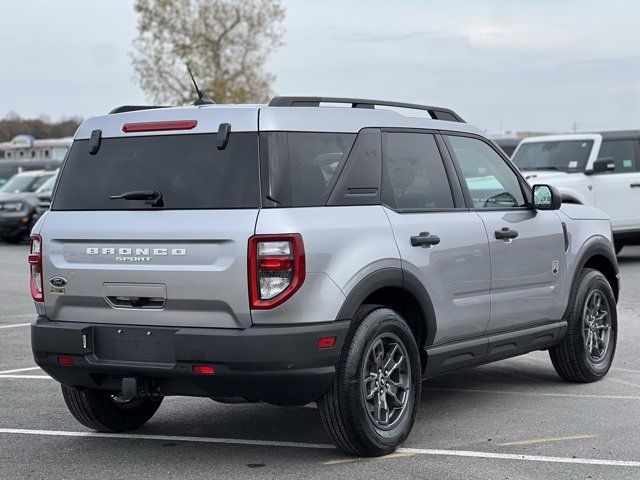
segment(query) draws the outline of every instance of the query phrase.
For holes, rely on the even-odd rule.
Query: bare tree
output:
[[[265,63],[270,53],[281,45],[283,30],[281,25],[285,12],[279,0],[136,0],[135,9],[139,16],[138,28],[139,34],[134,43],[135,51],[132,56],[136,80],[149,97],[159,103],[182,104],[194,101],[195,95],[185,64],[189,64],[202,89],[218,103],[240,103],[265,102],[269,97],[274,76],[265,71]]]

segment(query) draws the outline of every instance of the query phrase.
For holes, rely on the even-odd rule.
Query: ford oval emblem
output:
[[[64,287],[68,284],[66,279],[62,277],[57,276],[51,278],[50,281],[51,286],[59,288]]]

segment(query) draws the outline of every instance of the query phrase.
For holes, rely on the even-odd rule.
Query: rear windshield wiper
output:
[[[157,190],[139,190],[137,191],[131,191],[116,195],[111,195],[110,198],[112,200],[118,199],[131,200],[145,200],[145,203],[154,207],[164,207],[163,197],[161,192]]]

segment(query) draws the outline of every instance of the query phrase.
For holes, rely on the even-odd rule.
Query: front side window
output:
[[[626,173],[635,171],[635,165],[634,144],[633,140],[604,140],[601,145],[597,160],[613,160],[615,163],[615,170],[610,172],[603,172],[606,173]]]
[[[475,208],[504,208],[526,206],[525,200],[519,178],[500,155],[487,144],[479,139],[461,136],[447,136],[460,166],[467,186]]]
[[[394,132],[383,134],[383,202],[392,208],[422,210],[427,209],[454,208],[454,203],[446,171],[433,134]]]
[[[521,170],[554,170],[570,172],[579,172],[584,171],[591,151],[593,146],[593,140],[564,140],[560,141],[547,141],[524,143],[520,146],[513,158],[514,164]]]

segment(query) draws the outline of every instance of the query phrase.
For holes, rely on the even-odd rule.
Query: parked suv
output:
[[[608,217],[595,208],[570,204],[561,211],[558,191],[544,184],[531,188],[500,149],[449,109],[356,99],[276,97],[268,106],[206,105],[195,107],[142,109],[123,107],[106,116],[86,120],[79,128],[59,178],[50,208],[33,229],[31,252],[31,290],[38,315],[31,329],[35,363],[61,383],[66,405],[79,422],[95,430],[111,432],[138,428],[153,416],[165,395],[185,395],[297,405],[316,401],[325,430],[341,450],[356,455],[380,455],[393,451],[410,433],[420,401],[422,378],[547,348],[559,376],[574,382],[593,382],[608,372],[616,349],[619,279]],[[410,109],[429,118],[406,116],[386,107]]]
[[[576,134],[534,137],[524,139],[512,157],[514,162],[523,172],[530,183],[548,182],[559,189],[564,203],[571,203],[595,206],[611,217],[616,253],[619,253],[626,244],[640,244],[640,161],[640,130],[636,131],[612,131],[589,134]]]
[[[20,173],[13,176],[0,190],[0,240],[10,243],[18,243],[28,238],[31,228],[35,224],[34,217],[36,207],[39,202],[38,195],[53,187],[52,182],[55,182],[56,171],[37,170]]]

